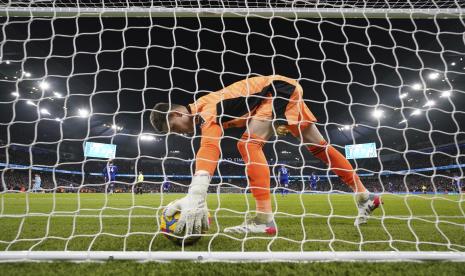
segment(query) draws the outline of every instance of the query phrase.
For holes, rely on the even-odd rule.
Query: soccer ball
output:
[[[169,216],[165,215],[165,211],[164,209],[160,218],[160,229],[164,236],[175,243],[179,245],[191,245],[195,243],[202,238],[198,235],[191,235],[182,237],[174,235],[174,231],[181,214],[178,212],[173,215],[174,216]],[[210,213],[208,213],[208,223],[210,226]]]

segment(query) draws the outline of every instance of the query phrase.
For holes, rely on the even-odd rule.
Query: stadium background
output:
[[[2,47],[0,111],[0,163],[45,167],[57,170],[79,171],[82,175],[56,173],[54,182],[51,174],[42,172],[43,187],[49,189],[68,183],[100,185],[104,180],[89,173],[100,173],[105,161],[83,157],[83,141],[110,143],[118,145],[116,162],[122,174],[134,174],[141,169],[147,175],[188,175],[192,173],[192,159],[199,143],[198,134],[191,145],[190,137],[154,134],[147,119],[151,107],[159,101],[186,104],[203,95],[250,75],[281,74],[298,79],[303,87],[305,100],[318,119],[318,127],[330,141],[341,149],[346,144],[376,142],[380,157],[376,159],[355,160],[354,164],[362,174],[375,174],[364,180],[370,188],[381,192],[388,182],[393,182],[399,192],[416,191],[420,185],[427,185],[429,191],[450,190],[451,176],[462,175],[464,136],[464,95],[463,24],[455,20],[311,19],[295,21],[282,18],[267,19],[195,18],[91,18],[53,19],[2,18],[4,26]],[[264,148],[271,165],[289,164],[293,176],[308,175],[313,171],[320,175],[329,174],[322,165],[303,149],[294,137],[287,137],[282,141],[272,140]],[[236,160],[240,157],[235,144],[242,130],[226,130],[222,146],[223,160]],[[8,187],[31,183],[28,169],[2,170],[2,182]],[[219,166],[218,176],[244,175],[242,162],[226,161]],[[447,166],[449,169],[431,170],[378,177],[391,171]],[[245,180],[225,178],[222,182],[245,186]],[[338,180],[332,179],[333,189],[346,190]],[[120,182],[133,182],[135,178],[119,177]],[[374,118],[373,110],[382,110],[381,118]],[[296,177],[293,188],[300,190],[302,186]],[[141,134],[153,134],[148,140],[140,140]],[[185,185],[188,180],[169,178]],[[149,181],[160,182],[161,178],[148,177]],[[326,182],[321,189],[328,190],[331,184]],[[415,110],[422,110],[420,115],[412,115]],[[49,87],[44,89],[40,82],[46,82]],[[435,106],[428,106],[428,101],[435,101]]]
[[[348,195],[343,206],[336,196],[310,195],[301,212],[302,196],[292,195],[288,201],[278,198],[280,210],[291,214],[321,215],[292,223],[292,218],[280,221],[280,234],[294,242],[277,239],[273,250],[463,250],[463,199],[456,195],[442,196],[435,193],[449,190],[454,174],[463,177],[464,139],[464,25],[462,19],[349,19],[306,18],[297,21],[276,17],[270,20],[255,18],[94,18],[0,17],[0,163],[11,168],[0,167],[2,196],[0,246],[1,250],[121,250],[179,250],[162,237],[152,244],[156,225],[153,210],[161,204],[158,194],[141,196],[134,202],[129,194],[119,194],[109,199],[103,194],[67,195],[6,192],[5,188],[31,184],[33,173],[29,166],[53,169],[55,173],[40,171],[44,188],[58,192],[57,186],[72,183],[82,185],[80,191],[101,189],[104,180],[99,175],[106,161],[83,158],[83,141],[113,143],[118,146],[116,162],[122,174],[165,174],[176,183],[187,185],[189,178],[173,178],[176,174],[191,175],[193,154],[198,147],[198,137],[191,143],[187,137],[154,135],[148,121],[149,110],[156,102],[170,100],[174,103],[185,104],[206,93],[253,74],[281,74],[298,79],[304,88],[306,102],[319,120],[318,127],[341,151],[344,144],[376,142],[381,158],[354,161],[361,173],[374,174],[363,178],[368,187],[382,192],[388,182],[395,182],[395,192],[410,192],[408,196],[387,195],[381,216],[362,229],[352,228],[354,206]],[[165,264],[118,262],[103,263],[29,263],[2,264],[2,272],[12,275],[26,273],[37,275],[91,273],[95,274],[138,273],[162,275],[187,272],[201,274],[355,273],[362,275],[394,273],[445,274],[464,274],[462,263],[354,263],[242,264],[174,262]],[[266,144],[265,150],[271,165],[284,163],[290,165],[292,176],[327,173],[319,162],[300,149],[293,138],[287,136],[283,141]],[[233,241],[218,235],[212,247],[206,237],[193,250],[269,250],[269,243],[260,237]],[[345,1],[348,8],[371,6],[385,8],[437,8],[464,5],[459,1],[372,1]],[[232,160],[239,158],[233,137],[239,137],[240,130],[228,130],[222,144],[223,159]],[[220,165],[219,175],[245,175],[242,165],[229,162]],[[238,195],[225,195],[222,207],[236,209]],[[162,178],[147,177],[146,189],[158,191]],[[411,192],[418,189],[424,183],[433,196],[414,196]],[[225,178],[222,182],[245,187],[245,179]],[[49,5],[46,1],[22,1],[19,5]],[[332,189],[346,190],[337,179],[331,178]],[[239,223],[242,219],[226,218],[220,221],[223,225]],[[320,190],[329,190],[331,186],[327,180],[319,183]],[[136,178],[119,176],[118,181],[132,183]],[[173,191],[185,192],[185,185],[172,185]],[[291,188],[302,189],[298,179],[292,179]],[[134,206],[153,207],[145,214]],[[202,2],[214,5],[219,1],[186,1],[195,4]],[[76,171],[83,174],[64,174],[56,170]],[[73,218],[57,217],[67,211],[72,214]],[[406,171],[412,168],[437,168],[432,170]],[[69,1],[61,0],[53,2],[66,7]],[[50,84],[47,89],[40,89],[42,80]],[[180,195],[167,195],[165,203]],[[222,1],[236,6],[242,1]],[[326,1],[318,1],[318,7],[326,7]],[[429,100],[435,100],[435,106],[426,106]],[[141,214],[150,215],[144,219],[135,217]],[[29,168],[14,168],[13,163]],[[385,113],[373,113],[377,107]],[[379,176],[390,171],[400,173]],[[127,3],[114,0],[105,3]],[[304,6],[311,1],[298,1]],[[271,5],[282,1],[266,1]],[[209,196],[213,202],[220,197]]]

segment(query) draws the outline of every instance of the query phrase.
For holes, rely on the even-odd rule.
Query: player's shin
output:
[[[357,197],[361,197],[361,199],[366,199],[368,196],[368,192],[359,177],[355,172],[352,166],[348,160],[338,151],[332,146],[325,141],[321,140],[318,145],[314,145],[308,146],[308,150],[316,157],[321,160],[337,175],[341,178],[344,183],[351,187],[353,191],[357,194]]]
[[[250,187],[251,187],[251,191],[256,201],[256,212],[257,214],[256,219],[258,223],[267,223],[273,220],[270,193],[270,172],[268,168],[268,163],[262,150],[263,145],[265,141],[260,137],[253,135],[244,134],[238,144],[238,148],[243,158],[246,165],[246,169]]]

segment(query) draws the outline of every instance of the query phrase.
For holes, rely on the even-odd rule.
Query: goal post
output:
[[[94,261],[117,260],[157,261],[183,260],[201,261],[465,261],[465,198],[463,193],[465,144],[463,129],[465,88],[461,81],[465,76],[465,4],[460,1],[301,1],[169,1],[5,1],[0,4],[0,89],[9,92],[0,97],[0,150],[0,229],[8,229],[0,237],[0,262],[29,261]],[[317,162],[305,151],[306,145],[288,137],[283,142],[275,137],[267,143],[272,186],[273,213],[278,223],[278,232],[273,236],[224,234],[225,226],[245,221],[254,204],[244,171],[244,161],[233,155],[238,136],[228,133],[225,137],[233,143],[222,149],[221,158],[229,161],[219,165],[208,192],[212,231],[201,235],[206,242],[200,247],[169,244],[160,230],[160,215],[166,205],[187,191],[195,155],[195,145],[184,136],[159,134],[146,127],[147,116],[156,102],[164,100],[174,104],[199,97],[210,88],[228,85],[249,75],[289,74],[303,86],[305,102],[319,115],[317,125],[332,144],[343,153],[344,146],[368,143],[375,143],[375,157],[352,157],[351,162],[369,189],[387,199],[365,226],[353,226],[355,214],[353,193],[329,170]],[[83,154],[84,144],[90,141],[117,145],[116,157],[103,159]],[[289,195],[280,193],[276,170],[283,163],[291,170]],[[118,178],[114,180],[102,169],[112,158],[118,166]],[[308,182],[314,171],[318,177],[317,191]],[[103,19],[123,19],[113,26]],[[407,20],[406,27],[393,24],[396,20]],[[60,88],[49,87],[49,78]],[[43,184],[40,191],[34,188],[38,181]],[[215,36],[209,39],[202,38],[200,33]],[[140,17],[148,22],[129,22]],[[168,18],[175,23],[156,22]],[[110,185],[117,193],[107,194]],[[175,147],[189,145],[188,151]],[[179,38],[177,32],[190,33]],[[96,19],[88,24],[81,19]]]

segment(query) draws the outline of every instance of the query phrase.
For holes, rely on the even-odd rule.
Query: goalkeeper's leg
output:
[[[265,143],[273,133],[270,121],[252,119],[249,123],[248,128],[241,138],[238,143],[238,149],[246,165],[246,173],[249,181],[250,189],[256,201],[256,217],[245,221],[243,224],[237,226],[225,228],[224,232],[235,233],[259,233],[276,234],[276,227],[273,219],[270,192],[270,173],[267,160],[262,149]]]
[[[374,209],[378,208],[382,202],[378,196],[370,193],[365,187],[348,160],[338,151],[332,146],[328,144],[314,124],[312,124],[307,127],[299,131],[297,127],[291,127],[290,130],[293,135],[301,138],[305,144],[312,144],[306,148],[316,157],[322,161],[337,175],[341,178],[343,182],[352,188],[356,195],[356,199],[358,207],[358,215],[354,223],[356,225],[366,223],[368,217]]]

